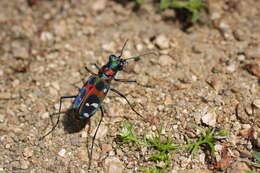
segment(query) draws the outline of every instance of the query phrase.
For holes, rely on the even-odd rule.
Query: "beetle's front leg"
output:
[[[93,75],[97,76],[97,74],[93,72],[86,66],[85,67],[86,71]]]

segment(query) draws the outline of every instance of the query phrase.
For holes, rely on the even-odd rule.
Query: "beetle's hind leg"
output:
[[[51,133],[53,132],[59,123],[60,119],[60,115],[62,112],[61,113],[62,101],[63,99],[76,98],[77,96],[78,95],[74,95],[72,96],[64,96],[60,97],[60,101],[59,112],[57,113],[52,114],[51,117],[51,119],[53,115],[58,114],[58,118],[57,121],[50,131],[40,138],[39,140],[42,140]]]
[[[89,161],[89,165],[88,169],[89,171],[91,167],[92,157],[93,151],[94,143],[97,133],[103,119],[104,115],[104,110],[102,106],[103,105],[100,105],[101,117],[100,121],[99,122],[93,137],[92,140],[92,142],[90,151],[90,153],[88,149]],[[90,125],[89,127],[89,133],[90,131]]]

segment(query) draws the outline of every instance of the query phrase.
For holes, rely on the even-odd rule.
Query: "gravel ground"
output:
[[[152,152],[149,148],[141,151],[132,149],[129,145],[118,146],[116,139],[125,116],[138,128],[138,134],[153,133],[162,127],[166,135],[170,137],[178,144],[185,143],[184,134],[194,139],[198,135],[192,127],[194,124],[204,128],[209,127],[225,128],[229,131],[228,138],[217,142],[216,155],[209,159],[206,150],[199,150],[193,159],[187,152],[181,151],[174,154],[167,171],[171,173],[208,173],[215,172],[244,173],[248,170],[260,171],[252,158],[252,151],[259,151],[260,145],[260,89],[259,85],[260,69],[260,0],[239,1],[235,0],[208,0],[209,8],[205,17],[207,22],[202,25],[195,25],[183,31],[183,23],[177,19],[173,10],[160,11],[150,0],[138,8],[133,1],[98,0],[94,1],[76,0],[71,1],[63,0],[58,1],[44,0],[1,0],[0,5],[0,141],[0,172],[68,172],[83,173],[87,171],[89,161],[87,152],[88,124],[79,122],[67,114],[61,117],[62,121],[54,132],[41,141],[37,140],[52,128],[51,114],[58,111],[60,96],[77,94],[78,89],[89,75],[83,67],[87,66],[96,72],[93,63],[104,64],[110,54],[119,53],[126,39],[130,39],[123,56],[128,57],[151,51],[157,52],[158,56],[147,56],[137,62],[128,63],[127,73],[120,73],[121,78],[137,79],[142,84],[154,85],[156,88],[146,88],[139,86],[114,82],[112,86],[126,95],[138,111],[153,123],[144,122],[130,109],[123,99],[111,93],[104,101],[106,113],[95,142],[91,172],[122,173],[140,172],[140,167],[147,167],[152,163],[144,156]],[[91,132],[92,136],[100,117],[100,111],[91,120]],[[66,100],[62,106],[64,112],[71,106],[71,100]],[[57,115],[53,115],[53,122],[57,121]],[[229,154],[222,154],[227,150]]]

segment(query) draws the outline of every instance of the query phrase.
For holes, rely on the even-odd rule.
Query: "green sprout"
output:
[[[122,130],[121,131],[120,136],[122,143],[129,143],[131,142],[139,144],[139,145],[143,145],[143,144],[142,140],[138,139],[138,138],[135,133],[134,131],[134,127],[133,125],[129,123],[125,123],[123,126]]]
[[[163,162],[163,165],[161,165],[161,169],[166,169],[170,163],[170,158],[168,154],[164,152],[161,152],[157,154],[152,154],[149,158],[150,161],[156,161]]]
[[[259,152],[255,152],[254,150],[253,155],[255,163],[256,162],[260,162],[260,153]]]
[[[134,126],[129,123],[125,123],[122,128],[119,136],[123,144],[124,143],[132,143],[136,144],[140,147],[144,146],[155,150],[155,154],[150,155],[148,159],[149,160],[155,163],[160,163],[160,165],[154,165],[148,168],[143,168],[142,171],[149,173],[164,173],[170,164],[171,158],[171,153],[175,153],[179,149],[187,148],[190,152],[190,154],[194,156],[197,152],[202,146],[208,146],[208,147],[212,153],[215,151],[215,140],[220,139],[226,138],[227,134],[227,130],[217,130],[214,128],[205,130],[198,126],[194,127],[199,130],[200,134],[199,138],[195,142],[191,142],[191,140],[186,136],[185,136],[187,140],[187,144],[175,145],[171,137],[167,137],[162,134],[162,129],[158,133],[151,135],[144,135],[144,137],[138,137],[134,130]],[[259,158],[259,153],[257,153],[255,157],[257,161]]]
[[[257,173],[257,172],[249,170],[249,171],[246,172],[248,173]]]
[[[160,132],[159,135],[153,136],[155,137],[149,138],[145,137],[147,142],[148,142],[150,146],[155,148],[156,150],[164,152],[168,152],[169,150],[173,150],[178,148],[180,146],[174,146],[173,144],[173,140],[171,138],[167,137],[166,141],[164,141],[162,140],[162,136]]]
[[[213,153],[215,150],[215,146],[214,144],[215,140],[221,137],[225,138],[227,134],[227,132],[226,130],[222,130],[217,133],[215,133],[215,129],[210,129],[206,131],[203,129],[197,126],[194,127],[199,130],[201,134],[201,135],[198,140],[195,143],[191,143],[190,140],[186,137],[188,141],[188,145],[185,146],[190,150],[191,155],[195,155],[201,146],[205,145],[209,147],[210,151]]]
[[[142,4],[144,3],[144,0],[135,0],[137,4],[141,5]]]
[[[154,166],[147,168],[143,169],[144,172],[149,173],[165,173],[165,170],[157,167],[155,166]]]
[[[199,17],[201,11],[207,7],[203,0],[188,0],[184,1],[176,0],[161,0],[160,3],[160,7],[161,9],[172,8],[182,8],[187,9],[190,13],[191,11],[191,19],[192,23],[196,23],[198,21]]]

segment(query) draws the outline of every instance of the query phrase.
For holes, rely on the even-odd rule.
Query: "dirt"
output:
[[[138,128],[138,134],[155,133],[158,129],[163,128],[166,136],[172,138],[176,144],[185,144],[185,134],[194,140],[199,136],[192,126],[196,125],[206,129],[212,127],[225,129],[229,132],[227,138],[217,141],[218,149],[213,156],[202,148],[192,159],[187,151],[179,151],[171,156],[171,163],[166,170],[166,172],[245,172],[249,170],[260,171],[259,166],[253,161],[252,152],[259,151],[260,145],[259,79],[260,73],[260,1],[256,0],[239,1],[208,0],[208,13],[204,12],[200,23],[187,27],[173,10],[160,11],[158,2],[148,1],[138,7],[133,1],[122,1],[102,0],[92,1],[76,0],[72,1],[62,0],[58,1],[42,0],[6,0],[0,2],[0,123],[1,146],[0,172],[81,172],[87,172],[89,159],[87,150],[90,144],[87,143],[89,123],[79,122],[67,114],[61,114],[61,121],[55,131],[41,141],[38,139],[49,131],[57,120],[58,115],[54,114],[51,120],[50,115],[58,111],[60,95],[77,95],[78,90],[89,75],[83,67],[87,66],[97,73],[94,62],[100,66],[106,63],[110,54],[118,55],[125,41],[129,40],[124,51],[124,57],[129,57],[153,51],[158,54],[145,56],[138,62],[129,62],[126,73],[120,73],[120,78],[135,79],[142,84],[154,86],[156,88],[147,88],[133,84],[113,82],[112,86],[126,95],[137,111],[151,122],[146,122],[135,114],[124,100],[111,92],[104,102],[106,113],[95,142],[91,172],[141,172],[140,167],[148,167],[154,163],[146,159],[153,149],[135,150],[127,145],[119,146],[116,140],[125,117]],[[91,118],[91,132],[92,136],[100,118],[100,111]],[[62,108],[63,112],[71,107],[71,99],[63,101]]]

